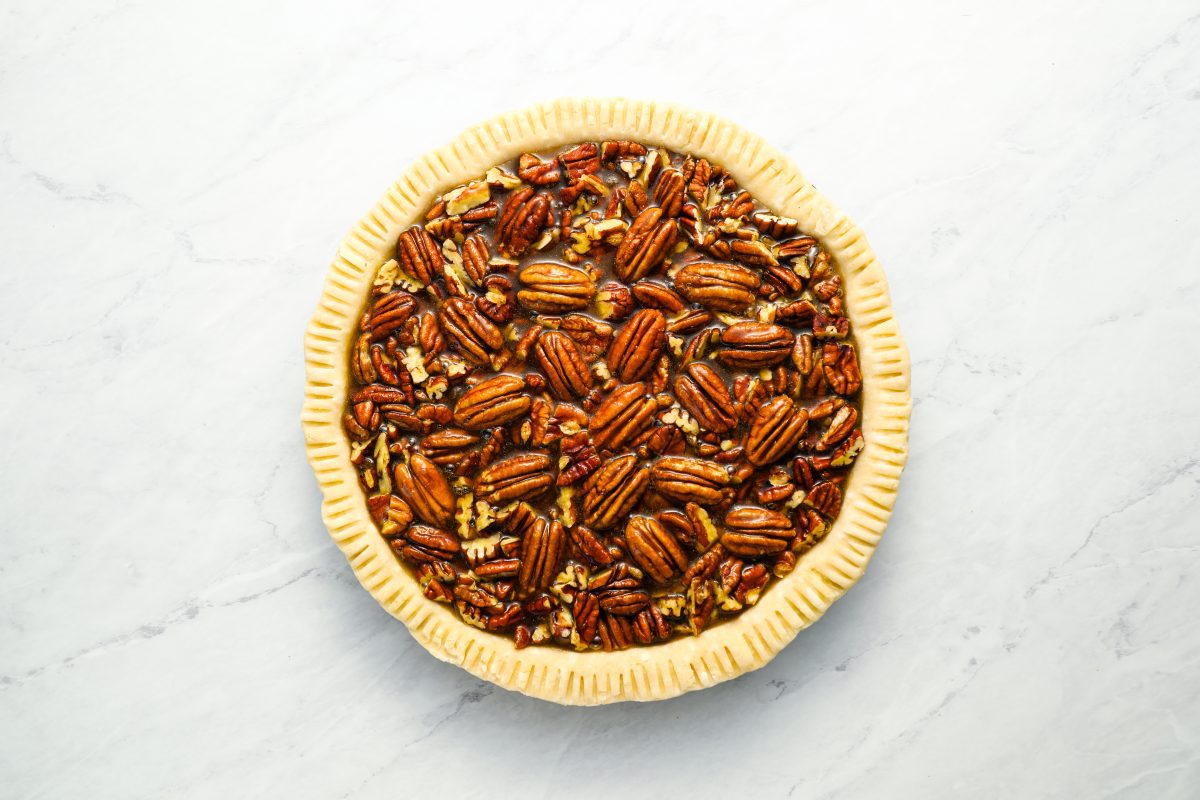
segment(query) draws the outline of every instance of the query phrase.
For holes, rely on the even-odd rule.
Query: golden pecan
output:
[[[661,310],[665,313],[677,314],[685,310],[686,305],[676,293],[667,287],[649,280],[644,280],[638,282],[631,287],[632,294],[643,307]]]
[[[558,158],[566,170],[570,181],[575,182],[583,176],[597,172],[600,167],[599,149],[595,143],[586,142],[560,154]]]
[[[574,342],[567,334],[556,331],[548,331],[540,336],[534,348],[535,357],[553,392],[561,400],[570,400],[585,396],[592,386],[593,377]]]
[[[584,524],[590,528],[603,529],[611,527],[627,514],[640,499],[649,483],[649,469],[639,466],[637,456],[632,453],[609,460],[585,481],[582,507]]]
[[[643,309],[633,315],[616,336],[608,355],[607,362],[611,373],[621,381],[627,383],[639,380],[649,374],[662,352],[666,339],[666,321],[662,312],[652,309]]]
[[[679,542],[655,519],[642,516],[635,516],[630,519],[625,528],[625,537],[631,559],[653,580],[658,583],[666,583],[675,575],[680,573],[687,568],[687,558]]]
[[[788,357],[794,342],[794,335],[786,329],[774,324],[758,322],[738,322],[723,330],[720,338],[722,347],[717,356],[718,360],[727,367],[746,369],[755,369],[780,363]]]
[[[413,515],[410,507],[400,497],[390,494],[385,495],[376,495],[368,498],[368,510],[383,536],[390,537],[402,534],[413,520]]]
[[[613,559],[605,547],[591,530],[581,525],[576,525],[567,530],[571,543],[580,556],[588,562],[592,567],[602,567],[610,565]]]
[[[601,357],[608,349],[611,344],[613,336],[613,329],[611,325],[595,320],[584,314],[578,314],[572,313],[563,317],[559,329],[573,340],[578,347],[581,354],[587,361],[593,361]]]
[[[853,345],[840,345],[833,343],[824,343],[822,350],[822,370],[826,381],[835,393],[845,396],[855,394],[861,388],[862,380],[857,357]]]
[[[518,176],[524,181],[532,185],[539,186],[553,184],[560,180],[561,174],[556,161],[544,161],[534,154],[526,153],[520,156],[518,164]]]
[[[663,215],[667,217],[674,217],[678,215],[684,203],[685,183],[683,175],[675,169],[664,169],[660,175],[655,188],[655,201],[662,210]]]
[[[553,485],[554,479],[548,471],[551,463],[549,456],[541,453],[524,453],[495,463],[480,472],[475,485],[475,493],[481,499],[493,505],[502,505],[512,501],[531,499],[544,493]]]
[[[435,463],[419,453],[412,453],[407,464],[398,462],[393,471],[393,478],[399,494],[411,508],[417,517],[432,525],[447,526],[453,522],[455,503],[453,492],[444,475]]]
[[[641,644],[649,644],[659,641],[663,641],[669,638],[671,634],[671,626],[664,618],[662,613],[655,605],[650,605],[640,611],[633,621],[633,630],[635,639]]]
[[[687,366],[677,378],[674,385],[676,396],[683,408],[691,414],[704,429],[720,434],[728,432],[736,426],[737,418],[733,400],[724,382],[712,367],[700,362],[693,362]]]
[[[439,246],[422,226],[414,225],[400,235],[396,248],[396,258],[402,268],[409,274],[426,284],[432,283],[435,278],[442,275],[444,260]]]
[[[534,189],[529,186],[516,192],[507,199],[500,213],[496,228],[496,240],[502,254],[508,257],[516,257],[522,255],[540,236],[550,219],[551,213],[549,197],[543,193],[535,194]]]
[[[524,392],[525,386],[522,380],[512,375],[501,374],[480,383],[465,392],[458,400],[454,409],[454,420],[466,430],[477,431],[511,422],[530,411],[531,398]]]
[[[779,263],[767,247],[761,241],[750,239],[733,239],[730,243],[731,256],[745,263],[760,266],[773,266]]]
[[[778,512],[754,506],[744,506],[733,509],[726,515],[724,523],[725,530],[720,541],[725,549],[734,554],[746,557],[756,557],[778,553],[786,550],[796,532],[787,516]]]
[[[651,478],[657,493],[680,503],[694,502],[701,505],[713,505],[719,503],[723,497],[721,489],[729,484],[729,476],[725,469],[718,464],[694,458],[666,456],[657,460],[651,468]]]
[[[482,284],[490,269],[489,261],[491,257],[487,241],[481,234],[473,234],[464,240],[462,248],[463,267],[470,278],[478,285]]]
[[[518,585],[524,595],[547,589],[556,576],[565,551],[566,538],[563,526],[557,521],[548,524],[544,518],[538,517],[525,533],[521,545],[521,563],[517,578]]]
[[[600,316],[607,320],[620,321],[629,315],[635,306],[630,289],[622,284],[615,282],[609,282],[602,287],[597,295],[597,309]]]
[[[852,405],[843,405],[835,414],[830,421],[828,426],[814,445],[814,449],[818,451],[826,451],[849,436],[858,420],[858,412]]]
[[[639,280],[649,274],[666,260],[676,240],[677,226],[673,219],[663,219],[663,209],[655,207],[642,210],[631,225],[614,256],[614,269],[619,278],[627,282]]]
[[[675,275],[675,285],[688,300],[713,310],[738,313],[746,310],[755,302],[760,280],[756,274],[747,268],[732,264],[697,262],[685,266]]]
[[[830,518],[836,517],[840,511],[842,500],[842,493],[837,484],[830,481],[823,481],[813,486],[805,496],[803,504],[820,512]]]
[[[636,158],[646,155],[645,146],[635,142],[622,140],[602,142],[601,153],[603,160],[610,161],[621,158]]]
[[[594,446],[599,450],[618,451],[638,437],[653,423],[657,405],[654,399],[646,395],[646,387],[643,382],[619,386],[603,401],[593,414],[589,428]]]
[[[415,299],[408,292],[398,291],[384,296],[375,302],[370,311],[364,318],[362,326],[364,332],[370,332],[370,340],[377,341],[383,339],[402,327],[415,312],[417,307]]]
[[[644,590],[632,588],[628,588],[604,593],[599,601],[601,609],[611,614],[630,616],[637,614],[650,604],[650,595]]]
[[[519,278],[524,286],[517,294],[518,302],[525,308],[545,314],[559,314],[567,311],[584,309],[589,306],[595,291],[595,283],[587,271],[576,267],[548,262],[532,264],[519,272]]]
[[[745,452],[747,460],[756,466],[764,466],[790,454],[797,446],[807,427],[809,416],[805,409],[797,409],[789,396],[778,396],[764,403],[760,406],[747,434],[745,442]]]
[[[419,449],[433,462],[443,466],[452,466],[462,460],[464,456],[480,442],[480,437],[455,428],[448,428],[443,430],[436,431],[422,438],[418,444]]]
[[[402,538],[392,542],[392,548],[411,561],[426,563],[443,561],[453,558],[460,550],[460,544],[454,536],[441,529],[420,524],[413,524]]]
[[[439,321],[444,333],[465,358],[477,364],[487,364],[490,352],[498,351],[503,347],[504,337],[498,326],[485,316],[467,298],[453,297],[445,301],[439,312]]]

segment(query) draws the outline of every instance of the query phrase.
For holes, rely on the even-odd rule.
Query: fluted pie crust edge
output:
[[[321,516],[364,588],[432,654],[498,686],[562,704],[583,705],[664,699],[716,684],[765,665],[804,628],[811,624],[863,574],[889,519],[907,451],[907,434],[911,407],[908,354],[894,317],[884,274],[861,229],[812,187],[788,157],[755,135],[719,117],[669,104],[621,99],[564,99],[504,114],[467,130],[450,143],[415,161],[341,243],[305,338],[306,387],[302,418],[308,456],[324,496]],[[341,423],[347,392],[349,349],[378,267],[391,257],[400,232],[419,219],[439,194],[521,154],[584,140],[630,139],[705,158],[725,167],[745,190],[774,213],[793,218],[830,253],[844,282],[846,313],[851,318],[862,374],[862,429],[866,444],[845,483],[843,508],[825,539],[800,559],[793,573],[773,583],[756,605],[697,636],[613,652],[575,652],[555,647],[516,649],[511,638],[473,628],[456,617],[451,607],[425,599],[415,579],[407,574],[371,520]]]

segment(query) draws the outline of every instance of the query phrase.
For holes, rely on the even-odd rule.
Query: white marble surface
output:
[[[0,471],[0,793],[7,797],[515,797],[666,796],[1183,798],[1200,796],[1200,411],[1200,193],[1200,6],[1195,3],[886,3],[730,4],[606,4],[608,11],[441,4],[432,12],[386,3],[0,1]],[[492,113],[564,94],[623,94],[676,100],[737,119],[791,153],[817,185],[864,225],[885,265],[913,361],[913,448],[893,523],[864,581],[765,669],[724,686],[656,705],[567,710],[508,693],[430,658],[360,588],[323,529],[299,430],[302,334],[338,239],[413,157]]]

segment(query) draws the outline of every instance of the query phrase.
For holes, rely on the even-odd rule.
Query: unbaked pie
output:
[[[326,495],[325,517],[363,584],[433,652],[497,683],[558,702],[589,703],[670,696],[759,667],[859,577],[886,522],[905,451],[908,410],[907,358],[893,321],[882,275],[858,230],[819,196],[779,154],[731,124],[672,107],[626,101],[564,101],[486,123],[417,165],[347,239],[309,333],[306,430],[311,456]]]

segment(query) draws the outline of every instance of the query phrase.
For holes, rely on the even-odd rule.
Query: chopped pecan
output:
[[[599,149],[595,143],[585,142],[559,155],[558,159],[566,170],[570,181],[575,182],[585,175],[589,175],[598,171],[600,167]]]
[[[606,352],[611,344],[613,336],[613,329],[611,325],[593,319],[583,314],[568,314],[561,319],[560,330],[572,339],[578,347],[580,354],[588,361],[596,360]]]
[[[556,183],[562,178],[557,162],[553,161],[544,161],[534,154],[526,153],[521,155],[519,161],[518,176],[524,181],[535,186],[543,186]]]

